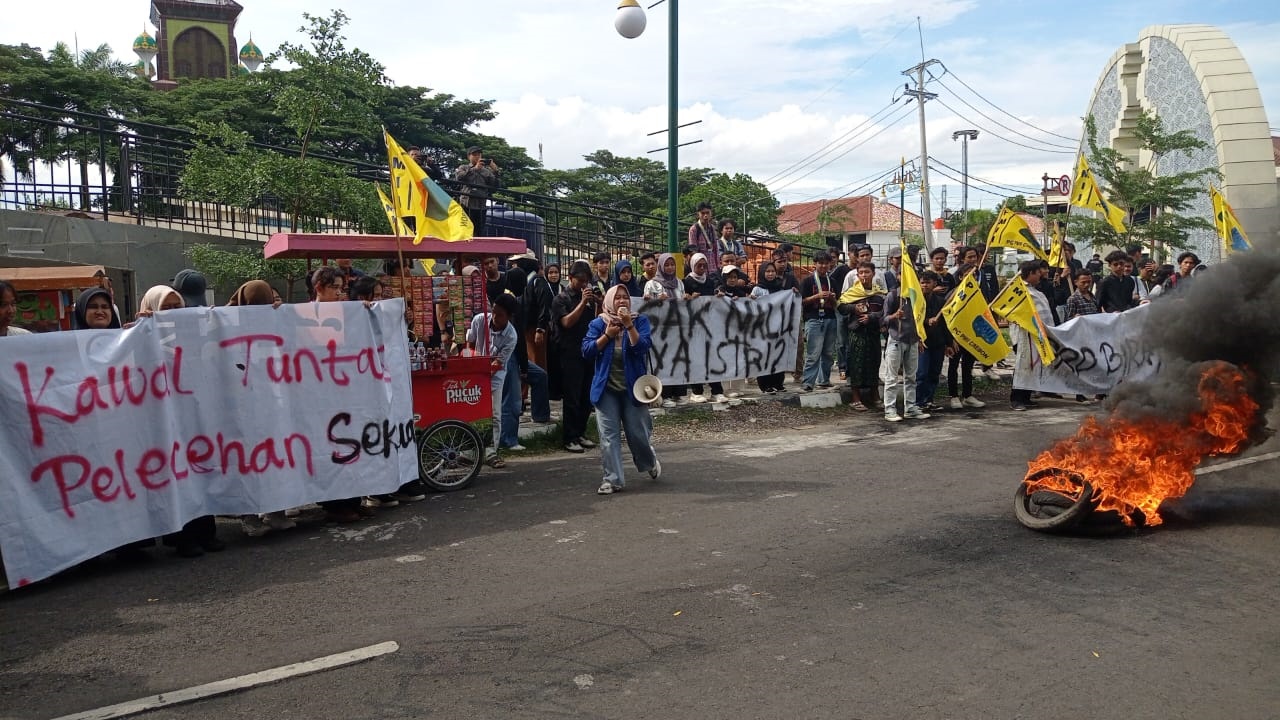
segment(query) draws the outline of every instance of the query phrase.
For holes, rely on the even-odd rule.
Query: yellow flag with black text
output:
[[[1127,232],[1124,222],[1125,210],[1107,201],[1100,190],[1088,165],[1086,158],[1081,154],[1078,160],[1076,174],[1073,182],[1070,204],[1074,206],[1095,211],[1103,215],[1106,220],[1117,233]]]
[[[459,203],[448,195],[440,186],[430,179],[413,158],[384,130],[384,138],[388,153],[392,184],[392,200],[400,217],[414,219],[414,245],[419,244],[424,237],[433,237],[446,241],[455,241],[471,239],[474,233],[474,226]]]
[[[1225,258],[1235,252],[1251,250],[1252,245],[1231,208],[1222,195],[1214,186],[1210,185],[1210,197],[1212,202],[1215,227],[1223,245],[1223,252]]]
[[[919,338],[923,340],[925,336],[925,317],[927,304],[926,299],[913,264],[909,261],[901,263],[901,294],[909,299]],[[902,258],[910,258],[904,241],[900,239],[900,244],[902,248]]]
[[[393,233],[402,237],[412,237],[413,233],[398,214],[394,203],[386,195],[380,187],[375,187],[381,204],[387,215],[388,221]]]
[[[1003,337],[988,307],[973,273],[969,273],[960,283],[942,310],[943,318],[956,341],[982,364],[991,365],[1006,357],[1010,352],[1010,347]]]
[[[1056,356],[1044,325],[1036,309],[1028,287],[1022,277],[1016,277],[1007,283],[991,304],[991,310],[1026,331],[1045,366],[1052,363]]]
[[[1021,216],[1006,207],[1002,209],[995,222],[988,233],[987,242],[988,247],[1008,247],[1021,251],[1031,253],[1040,259],[1047,260],[1047,256],[1039,241]]]
[[[1068,265],[1063,250],[1063,241],[1062,226],[1060,222],[1055,220],[1049,225],[1050,247],[1048,255],[1048,262],[1050,267],[1066,269]]]

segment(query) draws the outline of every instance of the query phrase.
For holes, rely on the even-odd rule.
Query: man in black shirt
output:
[[[575,261],[570,268],[570,286],[560,293],[552,303],[552,315],[554,323],[556,352],[560,361],[561,385],[563,396],[563,434],[565,451],[580,453],[596,444],[584,437],[591,410],[589,394],[593,371],[583,358],[582,343],[590,323],[598,314],[602,296],[597,296],[592,286],[593,272],[590,264],[584,261]]]
[[[801,283],[802,312],[805,346],[805,354],[803,370],[803,389],[810,392],[815,386],[830,387],[830,372],[834,357],[834,347],[837,341],[836,328],[836,300],[839,295],[828,274],[832,258],[825,252],[820,250],[814,257],[814,272]]]
[[[1132,267],[1129,255],[1119,249],[1108,254],[1106,261],[1112,273],[1099,282],[1096,294],[1099,308],[1102,312],[1123,312],[1137,306],[1140,302],[1135,279],[1126,272],[1126,268]]]

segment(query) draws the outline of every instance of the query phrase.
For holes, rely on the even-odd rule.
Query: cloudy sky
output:
[[[1151,24],[1208,23],[1222,27],[1245,53],[1270,112],[1272,128],[1280,125],[1280,4],[1261,0],[1133,0],[1129,2],[966,0],[687,0],[680,7],[680,122],[702,121],[682,131],[681,141],[702,140],[681,150],[680,164],[749,175],[769,185],[783,203],[880,190],[879,176],[920,151],[916,108],[901,100],[904,70],[929,57],[941,60],[927,89],[940,96],[927,104],[929,155],[960,168],[960,143],[950,137],[958,129],[977,128],[981,136],[970,144],[971,206],[990,206],[1013,191],[1039,193],[1041,175],[1069,173],[1082,116],[1102,68],[1116,49]],[[524,147],[551,168],[580,167],[583,155],[600,148],[635,157],[666,144],[663,136],[645,136],[666,126],[667,5],[651,9],[646,32],[634,41],[621,38],[612,27],[617,0],[483,0],[419,3],[368,0],[346,4],[349,42],[379,58],[396,84],[420,85],[465,98],[494,100],[499,117],[479,129]],[[22,3],[6,10],[0,42],[50,48],[58,39],[88,47],[105,42],[132,61],[129,47],[149,16],[146,0],[103,2],[61,0],[56,18],[40,3]],[[325,13],[330,5],[287,0],[240,0],[244,7],[236,31],[241,44],[251,36],[268,53],[284,40],[297,40],[302,11]],[[949,207],[959,207],[958,173],[940,166],[932,180],[935,214],[945,185]]]

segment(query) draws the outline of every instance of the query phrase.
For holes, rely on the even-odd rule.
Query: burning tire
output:
[[[1033,474],[1018,485],[1015,494],[1014,507],[1015,515],[1021,524],[1031,529],[1043,532],[1063,532],[1073,528],[1092,512],[1092,487],[1079,474],[1056,468],[1052,468]],[[1066,481],[1075,491],[1036,490],[1027,493],[1031,483],[1049,476]]]

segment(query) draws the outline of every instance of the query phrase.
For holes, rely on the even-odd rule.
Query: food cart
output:
[[[100,287],[108,276],[105,268],[100,265],[60,265],[54,266],[0,268],[0,278],[12,284],[17,294],[18,307],[14,325],[35,332],[46,332],[71,329],[73,306],[79,292],[89,288]]]
[[[491,357],[482,355],[462,356],[438,355],[411,363],[411,383],[415,424],[418,430],[419,470],[422,481],[434,489],[445,491],[461,489],[469,485],[478,474],[484,459],[484,439],[470,423],[492,417]],[[488,310],[483,273],[465,275],[392,278],[393,292],[403,296],[413,309],[416,329],[434,331],[436,302],[447,297],[454,316],[454,328],[466,328],[472,313]],[[394,236],[281,233],[273,234],[264,247],[264,257],[314,259],[347,258],[397,258],[397,240]],[[459,268],[463,257],[496,255],[501,258],[526,251],[525,241],[511,238],[476,238],[467,241],[447,242],[428,238],[416,245],[403,237],[398,244],[405,261],[424,259],[452,259]]]

